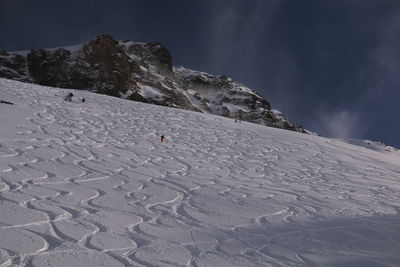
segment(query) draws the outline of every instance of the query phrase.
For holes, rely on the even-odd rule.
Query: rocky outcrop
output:
[[[8,101],[2,100],[0,98],[0,104],[3,104],[14,105],[14,103]]]
[[[152,65],[156,67],[155,70],[160,74],[172,74],[173,70],[172,57],[168,50],[159,43],[154,42],[146,43],[139,43],[128,41],[120,42],[125,49],[125,50],[128,55],[132,55],[135,59],[139,61],[142,66],[148,67]]]
[[[92,73],[96,75],[91,79],[95,81],[91,88],[97,92],[117,96],[136,86],[136,83],[133,78],[133,73],[139,72],[139,65],[134,61],[130,61],[130,59],[118,42],[108,35],[101,35],[84,45],[78,55],[79,69],[85,71],[79,71],[79,73]],[[81,76],[79,80],[83,80]]]
[[[20,55],[16,54],[10,54],[6,51],[0,50],[0,77],[16,80],[29,82],[32,81],[28,79],[28,72],[26,64],[26,58]]]
[[[30,75],[34,82],[38,84],[56,87],[67,87],[71,86],[70,77],[70,71],[69,61],[71,53],[66,50],[61,48],[54,51],[47,51],[42,49],[36,50],[32,50],[27,56],[27,63]]]
[[[31,78],[36,83],[43,85],[66,88],[86,89],[105,94],[117,96],[136,86],[132,73],[139,71],[139,66],[135,62],[131,62],[128,56],[115,40],[110,35],[101,35],[92,40],[87,44],[83,45],[81,49],[72,54],[71,52],[65,49],[61,48],[51,51],[41,50],[32,50],[27,56],[27,64]]]
[[[12,54],[0,50],[0,77],[36,83],[38,84],[56,87],[82,89],[138,101],[202,112],[234,118],[240,116],[242,120],[295,131],[306,132],[301,126],[290,121],[280,112],[272,109],[270,103],[257,93],[241,84],[225,76],[219,76],[187,69],[173,67],[172,57],[168,50],[159,43],[142,43],[127,41],[116,41],[111,35],[101,35],[86,43],[73,49],[62,48],[46,50],[40,49],[30,51],[26,56],[16,53]]]

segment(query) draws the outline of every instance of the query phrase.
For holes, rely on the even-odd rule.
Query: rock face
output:
[[[0,50],[0,77],[17,80],[22,81],[26,81],[30,82],[31,80],[28,79],[28,70],[27,65],[26,58],[20,55],[16,54],[10,54],[5,51]]]
[[[70,77],[69,73],[70,69],[68,64],[71,53],[64,49],[60,49],[53,51],[48,51],[41,49],[39,50],[32,50],[27,56],[27,63],[31,78],[36,83],[42,85],[65,87],[68,87],[70,84]]]
[[[116,41],[109,35],[100,35],[87,43],[70,49],[63,48],[46,50],[40,49],[30,51],[27,55],[0,51],[0,77],[56,87],[81,89],[143,102],[214,114],[234,118],[241,117],[242,120],[295,131],[306,132],[301,126],[290,121],[280,112],[272,109],[270,103],[257,93],[241,84],[225,76],[217,76],[202,72],[181,68],[175,68],[172,63],[172,56],[165,47],[158,43],[142,43],[127,41]]]
[[[116,40],[107,35],[102,35],[92,40],[73,53],[63,48],[58,49],[51,51],[41,50],[32,50],[27,56],[27,64],[31,79],[36,83],[43,85],[66,88],[88,89],[100,93],[116,96],[120,96],[120,93],[124,93],[131,88],[135,88],[136,84],[132,76],[133,73],[139,71],[139,65],[135,62],[131,62],[129,57]]]

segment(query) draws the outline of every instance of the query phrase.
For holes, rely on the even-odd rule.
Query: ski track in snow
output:
[[[0,266],[400,266],[400,157],[398,152],[383,153],[352,145],[336,140],[302,134],[246,123],[236,123],[227,118],[138,103],[76,90],[73,95],[85,97],[87,103],[65,102],[61,99],[69,91],[0,79],[0,98],[14,102],[14,106],[0,104],[0,210]],[[161,134],[166,135],[166,143],[158,141]]]

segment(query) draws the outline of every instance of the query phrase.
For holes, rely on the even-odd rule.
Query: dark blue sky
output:
[[[159,41],[169,49],[173,57],[174,64],[215,74],[225,74],[255,90],[267,98],[275,108],[284,112],[292,120],[298,122],[308,129],[328,136],[354,138],[369,138],[400,147],[400,139],[398,133],[400,129],[400,89],[400,1],[394,0],[226,0],[146,0],[114,1],[90,0],[86,1],[0,0],[0,50],[23,50],[34,48],[57,47],[85,42],[101,33],[109,33],[117,39],[139,41]]]

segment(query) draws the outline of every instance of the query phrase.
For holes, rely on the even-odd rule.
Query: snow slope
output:
[[[82,91],[73,91],[75,98],[72,104],[61,100],[68,90],[52,88],[0,79],[0,99],[12,102],[16,105],[0,104],[0,266],[400,266],[400,156],[398,151],[377,150],[340,141],[262,126],[245,122],[237,123],[227,118],[129,101]],[[166,135],[166,143],[158,141],[161,134]],[[77,100],[85,96],[86,104]]]

